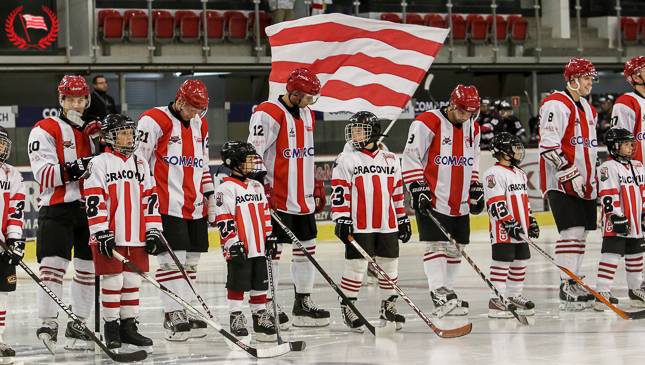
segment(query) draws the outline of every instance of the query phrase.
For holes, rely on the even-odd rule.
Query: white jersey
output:
[[[627,163],[623,163],[610,159],[601,164],[599,168],[599,195],[602,207],[603,223],[603,237],[619,236],[612,229],[612,225],[607,216],[614,214],[626,217],[630,225],[630,233],[620,237],[643,238],[641,215],[642,215],[645,185],[643,165],[640,161],[632,160],[631,165]]]
[[[397,218],[405,216],[404,199],[400,164],[397,156],[393,153],[377,149],[374,153],[366,150],[346,152],[341,153],[335,161],[332,176],[331,214],[333,220],[343,217],[350,217],[353,222],[353,231],[357,233],[389,233],[398,231]]]
[[[267,170],[266,179],[271,191],[271,205],[274,209],[291,214],[309,214],[315,211],[315,203],[313,195],[315,170],[314,161],[314,139],[315,117],[314,112],[307,107],[299,109],[299,117],[295,118],[280,101],[265,101],[256,107],[250,121],[248,142],[254,145],[258,154],[262,156]]]
[[[214,190],[212,178],[209,169],[208,138],[208,124],[206,120],[197,116],[191,119],[189,123],[185,124],[173,115],[167,106],[154,108],[143,113],[138,123],[138,136],[139,144],[137,153],[149,163],[156,182],[157,190],[159,195],[160,213],[189,220],[199,219],[207,216],[207,205],[203,194],[209,194]]]
[[[472,180],[479,180],[480,134],[479,125],[472,120],[468,120],[460,126],[453,125],[440,110],[433,110],[419,114],[410,126],[407,143],[402,157],[403,179],[407,185],[416,181],[426,181],[433,195],[432,202],[433,209],[442,214],[452,216],[461,216],[469,214],[469,188]]]
[[[575,165],[585,182],[585,200],[595,199],[597,195],[596,166],[598,141],[596,136],[597,114],[595,109],[584,98],[580,98],[578,106],[566,92],[557,91],[543,99],[539,112],[540,187],[543,194],[551,190],[566,192],[560,185],[556,176],[556,167],[546,161],[542,156],[545,151],[554,150],[560,150],[569,164]]]
[[[240,241],[244,243],[245,251],[248,258],[265,256],[265,238],[272,233],[270,210],[268,202],[264,193],[264,186],[255,180],[247,179],[243,182],[233,177],[225,177],[215,191],[216,211],[216,223],[219,230],[224,257],[228,260],[228,248],[236,242]]]
[[[524,241],[511,238],[503,227],[502,223],[510,220],[514,220],[521,225],[524,232],[528,232],[530,212],[529,198],[527,191],[527,175],[522,169],[515,167],[508,167],[497,164],[484,171],[484,194],[489,216],[489,227],[491,243],[519,243]]]
[[[134,155],[128,159],[109,150],[92,159],[88,166],[89,174],[84,183],[84,194],[86,198],[86,211],[88,219],[90,234],[95,234],[100,231],[109,230],[114,233],[116,246],[145,246],[145,232],[154,228],[162,230],[161,219],[158,211],[159,205],[159,200],[156,192],[154,180],[150,173],[150,169],[146,161]]]
[[[94,153],[94,145],[86,135],[79,129],[72,126],[58,117],[49,117],[38,122],[30,132],[28,142],[28,153],[33,174],[36,181],[40,185],[39,207],[71,202],[81,200],[81,181],[64,182],[62,174],[62,164],[75,161],[79,158],[89,156]]]
[[[0,212],[3,212],[0,216],[0,222],[1,226],[0,239],[5,241],[9,238],[18,239],[22,238],[26,191],[21,174],[14,166],[5,163],[0,166]]]
[[[645,162],[645,97],[636,92],[630,92],[624,94],[617,98],[612,109],[611,123],[613,127],[623,128],[628,130],[633,133],[637,142],[634,154],[634,158],[641,162]]]

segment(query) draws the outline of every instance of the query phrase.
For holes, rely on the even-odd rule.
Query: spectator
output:
[[[502,100],[499,105],[499,123],[494,133],[507,132],[518,137],[523,141],[525,137],[525,129],[522,124],[518,117],[514,115],[513,109],[510,103],[506,100]]]
[[[117,112],[114,100],[111,96],[107,94],[108,86],[107,79],[102,75],[98,75],[93,78],[93,91],[91,95],[91,104],[85,112],[85,118],[103,120],[107,114],[116,114]]]
[[[612,125],[611,121],[611,117],[614,101],[614,96],[610,94],[599,97],[598,121],[597,126],[597,136],[604,136],[605,132],[609,130]]]
[[[494,136],[495,127],[497,126],[499,122],[495,115],[493,115],[493,111],[491,107],[491,103],[489,99],[483,98],[480,105],[480,113],[478,118],[478,122],[480,126],[481,133],[480,146],[481,150],[488,150],[490,146],[490,143]]]
[[[268,4],[271,11],[271,15],[273,23],[274,24],[294,19],[294,10],[295,0],[268,0]]]

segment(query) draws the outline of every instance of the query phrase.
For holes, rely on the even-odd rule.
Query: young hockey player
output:
[[[527,174],[518,167],[524,156],[524,146],[518,137],[506,132],[501,132],[494,137],[491,144],[491,151],[498,162],[485,172],[484,193],[489,215],[489,225],[492,248],[492,260],[490,268],[490,280],[504,297],[518,308],[517,313],[525,315],[534,315],[534,303],[522,295],[527,264],[530,254],[528,244],[523,237],[525,231],[532,240],[539,237],[539,227],[537,221],[531,214],[527,191]],[[492,291],[488,316],[492,318],[513,318],[507,307]]]
[[[234,335],[243,337],[248,335],[245,315],[241,312],[245,292],[251,292],[249,301],[253,322],[253,329],[257,341],[276,341],[276,332],[273,320],[266,308],[268,283],[265,252],[275,251],[272,243],[266,242],[266,237],[271,234],[271,220],[268,201],[265,196],[263,184],[250,178],[256,178],[262,164],[261,159],[251,143],[231,141],[224,144],[221,151],[222,163],[232,171],[230,177],[224,177],[215,191],[216,223],[220,234],[223,253],[227,263],[227,295],[230,311],[230,330]]]
[[[349,242],[349,234],[366,250],[392,279],[396,282],[398,275],[399,239],[405,243],[410,239],[411,231],[410,222],[405,213],[400,163],[396,155],[378,148],[377,142],[382,133],[378,118],[372,113],[363,111],[353,114],[345,128],[345,140],[353,146],[353,151],[341,153],[335,161],[332,176],[332,218],[336,223],[335,234],[345,245],[345,266],[340,286],[350,301],[355,302],[369,263]],[[396,302],[398,297],[392,285],[383,278],[379,278],[378,283],[383,295],[380,312],[380,320],[396,322],[396,328],[401,329],[406,318],[397,313]],[[341,313],[346,326],[361,333],[363,324],[345,302],[341,300]]]
[[[24,255],[25,242],[22,238],[23,218],[23,213],[25,206],[25,188],[20,172],[14,167],[6,163],[11,151],[11,141],[6,130],[0,126],[0,192],[3,197],[0,201],[0,209],[6,213],[0,217],[2,230],[0,237],[13,252],[13,255],[6,251],[0,254],[0,357],[15,356],[15,352],[3,339],[7,314],[7,307],[8,293],[16,290],[16,271],[15,267]]]
[[[620,259],[624,256],[629,298],[633,307],[645,307],[645,291],[640,287],[643,279],[643,244],[643,192],[645,188],[643,165],[640,161],[633,159],[633,155],[636,148],[636,142],[632,133],[624,128],[612,128],[606,133],[605,140],[610,158],[600,165],[598,178],[599,192],[602,207],[603,227],[603,238],[601,252],[602,256],[598,268],[596,290],[613,304],[617,304],[618,300],[611,295],[611,288]],[[602,311],[606,308],[604,304],[596,299],[593,306],[595,310]]]
[[[161,220],[158,210],[159,203],[154,182],[147,162],[133,154],[136,147],[136,125],[128,116],[110,113],[102,122],[101,135],[106,144],[106,151],[94,158],[88,166],[88,172],[84,184],[84,193],[91,237],[91,246],[96,274],[101,276],[101,298],[105,340],[106,344],[109,348],[119,348],[123,344],[146,347],[152,346],[152,340],[138,333],[137,320],[139,313],[139,293],[141,285],[141,277],[112,257],[115,250],[146,272],[149,268],[148,254],[155,254],[162,245],[161,238]]]

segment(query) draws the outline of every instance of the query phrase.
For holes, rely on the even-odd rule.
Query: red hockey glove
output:
[[[315,179],[314,190],[313,194],[315,201],[315,213],[319,213],[323,211],[326,205],[326,197],[323,180]]]

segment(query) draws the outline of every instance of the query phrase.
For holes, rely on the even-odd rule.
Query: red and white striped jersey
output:
[[[432,110],[418,115],[410,126],[407,143],[404,150],[402,159],[403,177],[404,182],[408,185],[413,182],[425,180],[433,195],[432,203],[433,209],[442,214],[452,216],[461,216],[469,214],[469,190],[471,180],[479,180],[480,134],[479,125],[472,120],[468,120],[460,126],[453,125],[440,110]]]
[[[14,166],[4,163],[0,168],[0,210],[3,214],[0,216],[2,229],[0,233],[0,237],[4,242],[8,238],[13,238],[17,239],[22,238],[22,234],[24,218],[25,201],[26,191],[21,174]]]
[[[307,107],[299,109],[299,118],[295,118],[280,101],[265,101],[256,107],[250,121],[250,130],[248,142],[254,145],[258,154],[262,156],[268,172],[266,178],[271,189],[270,202],[274,209],[291,214],[309,214],[314,212],[315,204],[313,195],[315,170],[314,163],[314,139],[315,117],[314,112]]]
[[[28,140],[28,154],[33,174],[36,181],[40,186],[39,207],[71,202],[81,200],[80,181],[64,182],[62,175],[62,164],[75,161],[79,158],[90,156],[95,152],[94,145],[83,132],[57,117],[49,117],[38,122],[30,132]]]
[[[543,152],[554,149],[561,150],[569,164],[575,164],[581,176],[585,181],[585,199],[595,199],[597,195],[596,166],[598,141],[596,135],[597,113],[584,97],[579,100],[580,106],[577,106],[573,99],[565,92],[556,91],[543,100],[539,112],[540,187],[543,194],[550,190],[554,190],[566,193],[560,185],[556,176],[557,169],[542,157]]]
[[[331,214],[333,220],[343,217],[350,217],[353,221],[353,230],[357,233],[389,233],[398,231],[397,217],[405,216],[404,199],[400,164],[396,154],[378,149],[372,153],[366,150],[346,152],[341,153],[335,161],[332,176]]]
[[[628,130],[633,133],[637,142],[635,151],[633,156],[637,160],[645,162],[645,97],[636,92],[630,92],[622,95],[617,98],[612,109],[612,114],[611,121],[613,127],[623,128]]]
[[[168,106],[149,109],[143,113],[138,123],[138,136],[139,144],[137,153],[148,162],[156,182],[161,214],[177,217],[190,220],[204,218],[207,214],[207,207],[204,196],[214,190],[212,178],[209,169],[208,138],[208,125],[207,120],[196,116],[190,120],[189,124],[185,124],[173,115]]]
[[[641,217],[644,200],[645,185],[643,165],[640,161],[634,160],[631,161],[631,166],[627,163],[622,163],[612,159],[608,159],[599,166],[599,194],[603,215],[603,237],[619,236],[612,231],[612,226],[611,222],[608,218],[609,215],[614,214],[625,216],[630,224],[630,234],[621,237],[639,238],[643,237]]]
[[[484,194],[489,216],[489,228],[491,241],[493,244],[498,243],[518,243],[524,241],[512,239],[503,227],[501,223],[513,219],[521,225],[524,232],[528,232],[530,212],[529,198],[527,191],[527,175],[522,169],[515,167],[507,167],[499,164],[495,164],[484,172],[485,181],[483,182],[484,188]]]
[[[263,185],[255,180],[247,179],[243,182],[233,177],[224,177],[215,191],[216,211],[216,223],[219,230],[224,257],[228,260],[228,248],[234,243],[240,241],[244,243],[245,251],[248,258],[265,256],[265,238],[272,233],[270,210],[264,191]]]
[[[91,235],[104,230],[109,230],[114,233],[116,246],[145,246],[145,231],[155,228],[162,231],[161,218],[159,214],[159,200],[148,163],[143,159],[134,155],[128,158],[109,149],[93,159],[88,166],[89,174],[84,183],[84,195],[86,199],[86,211]]]

